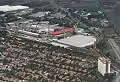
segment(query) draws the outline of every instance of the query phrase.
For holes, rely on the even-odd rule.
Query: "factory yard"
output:
[[[10,82],[13,81],[17,82],[21,80],[23,80],[23,82],[34,82],[32,81],[39,82],[76,82],[81,80],[83,82],[101,82],[99,78],[101,76],[99,72],[98,74],[97,67],[97,60],[91,55],[89,55],[77,52],[62,48],[58,47],[55,47],[51,45],[47,44],[34,42],[27,40],[19,40],[15,38],[7,38],[5,42],[4,41],[5,50],[2,54],[6,57],[3,59],[3,65],[0,66],[0,78],[2,81],[2,82],[6,81]]]

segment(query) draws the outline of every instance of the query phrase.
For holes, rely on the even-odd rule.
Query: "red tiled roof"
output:
[[[52,35],[58,35],[68,32],[73,32],[73,29],[71,28],[66,28],[58,31],[52,32],[49,33]]]

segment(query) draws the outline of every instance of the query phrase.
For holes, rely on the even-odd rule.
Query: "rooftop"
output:
[[[47,12],[38,12],[30,16],[37,17],[41,17],[45,16],[45,14],[49,13]]]
[[[11,11],[18,10],[30,8],[27,6],[20,6],[22,5],[15,6],[3,5],[5,6],[0,6],[0,11],[7,12],[7,11]]]
[[[73,32],[73,29],[71,28],[64,28],[66,29],[62,29],[54,32],[50,32],[51,35],[58,35],[68,32]]]
[[[63,44],[74,46],[79,47],[85,47],[91,45],[95,43],[96,39],[94,36],[90,36],[80,35],[77,35],[63,39],[59,40],[58,42],[62,43]]]

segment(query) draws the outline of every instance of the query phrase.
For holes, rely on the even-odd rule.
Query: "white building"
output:
[[[111,73],[110,68],[111,70],[111,61],[110,60],[105,58],[106,57],[99,57],[98,60],[98,70],[103,76],[108,73]]]
[[[68,45],[78,47],[84,47],[92,45],[96,42],[96,38],[93,36],[77,35],[73,35],[75,36],[67,37],[68,38],[58,40],[59,43]]]
[[[19,10],[28,9],[30,7],[26,6],[20,6],[22,5],[15,6],[3,5],[5,6],[0,6],[0,11],[6,12]]]
[[[29,16],[37,18],[39,17],[43,17],[51,12],[48,11],[46,12],[38,12]]]

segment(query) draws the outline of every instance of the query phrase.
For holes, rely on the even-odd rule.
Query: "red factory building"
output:
[[[74,29],[72,28],[62,28],[64,29],[59,29],[53,32],[50,32],[50,35],[53,37],[51,38],[58,39],[59,39],[67,37],[72,35],[74,31]]]

